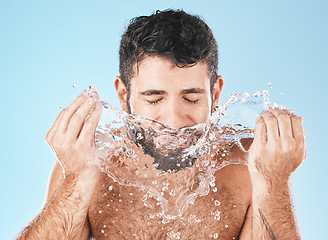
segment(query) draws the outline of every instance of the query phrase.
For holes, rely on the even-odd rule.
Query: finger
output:
[[[292,118],[291,116],[291,121],[293,136],[297,143],[298,144],[302,144],[304,145],[305,140],[305,136],[303,126],[303,118],[301,117],[293,116]]]
[[[95,134],[97,126],[99,122],[102,112],[102,107],[100,103],[98,101],[95,107],[92,111],[90,115],[84,124],[84,125],[80,134],[79,139],[84,139],[81,141],[88,141],[92,142],[94,139]]]
[[[96,106],[97,100],[98,95],[93,95],[96,97],[89,97],[77,110],[73,115],[70,120],[66,133],[67,133],[67,138],[66,140],[70,141],[73,139],[77,139],[81,131],[86,120],[90,114],[91,110]]]
[[[59,122],[60,122],[63,115],[64,110],[62,110],[58,115],[55,121],[52,126],[48,132],[46,136],[46,140],[48,144],[51,142],[58,128]]]
[[[286,113],[288,112],[281,109],[275,108],[277,109],[272,109],[271,112],[276,118],[278,121],[279,133],[280,137],[284,140],[289,140],[293,139],[293,136],[291,123],[290,114]]]
[[[267,140],[267,131],[264,119],[261,116],[256,119],[255,131],[254,136],[254,142],[259,143],[265,143]]]
[[[76,111],[85,101],[85,100],[89,99],[89,97],[82,93],[68,106],[68,107],[63,110],[63,115],[58,125],[58,131],[62,134],[64,134],[66,131],[69,123],[72,116]]]
[[[267,111],[262,114],[263,119],[264,119],[267,131],[267,141],[277,140],[279,137],[279,133],[278,122],[276,118],[270,111]]]

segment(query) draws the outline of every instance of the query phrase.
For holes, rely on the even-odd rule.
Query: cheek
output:
[[[200,123],[204,123],[210,118],[211,114],[211,106],[206,103],[206,104],[196,106],[190,106],[187,111],[187,113],[190,117],[191,118],[198,124]]]
[[[211,115],[211,111],[207,108],[205,109],[200,113],[200,110],[198,113],[196,117],[198,117],[199,118],[198,123],[203,123],[207,121],[210,117]]]
[[[149,104],[145,103],[145,101],[134,101],[137,99],[131,99],[130,102],[131,113],[136,113],[145,117],[149,118],[154,119],[156,114],[156,108],[153,106]]]

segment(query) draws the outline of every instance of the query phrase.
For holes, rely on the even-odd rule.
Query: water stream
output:
[[[230,164],[247,164],[247,159],[236,158],[231,152],[232,147],[237,147],[242,151],[246,151],[241,143],[242,139],[253,137],[255,122],[260,113],[271,107],[268,91],[264,90],[254,94],[244,93],[233,94],[229,100],[220,106],[206,123],[183,129],[174,129],[155,121],[136,114],[130,114],[118,109],[107,103],[102,101],[103,111],[96,133],[97,159],[97,164],[101,170],[106,173],[115,181],[122,185],[133,186],[138,188],[146,194],[142,199],[147,207],[147,198],[154,198],[161,205],[163,220],[168,222],[181,216],[188,206],[194,202],[197,197],[207,195],[211,189],[215,192],[215,172]]]

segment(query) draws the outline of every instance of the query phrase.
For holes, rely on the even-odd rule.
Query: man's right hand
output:
[[[41,212],[23,231],[18,239],[88,239],[90,231],[87,219],[88,210],[95,186],[98,180],[100,172],[95,165],[95,131],[101,115],[102,108],[98,101],[99,98],[96,92],[91,89],[81,94],[65,109],[59,114],[56,120],[46,136],[46,140],[58,159],[58,161],[64,169],[65,176],[56,163],[49,181],[47,199],[44,208]]]
[[[46,140],[49,145],[56,156],[61,165],[65,171],[65,175],[73,173],[78,174],[83,172],[91,166],[95,164],[95,140],[94,142],[96,128],[100,119],[102,108],[98,101],[99,97],[95,90],[89,89],[78,96],[68,107],[61,111],[48,133],[47,132]]]

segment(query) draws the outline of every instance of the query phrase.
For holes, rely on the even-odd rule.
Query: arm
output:
[[[46,202],[41,212],[24,230],[17,239],[87,239],[89,234],[89,229],[87,219],[87,214],[94,187],[98,180],[99,176],[99,172],[94,163],[95,156],[94,133],[101,114],[101,108],[97,102],[93,100],[88,96],[81,94],[69,107],[61,112],[47,135],[47,141],[57,157],[61,167],[56,163],[50,179]],[[64,175],[61,166],[65,170]],[[92,112],[88,118],[90,111]]]
[[[254,141],[249,152],[249,169],[253,187],[252,194],[252,224],[248,224],[248,229],[242,230],[251,232],[252,239],[300,239],[292,209],[288,182],[290,174],[299,166],[306,156],[304,134],[302,124],[302,119],[284,110],[278,109],[271,109],[263,114],[258,119],[256,124]]]
[[[298,232],[297,227],[292,209],[292,205],[290,197],[288,182],[286,181],[280,181],[280,184],[267,184],[267,186],[257,187],[253,191],[253,229],[252,228],[253,235],[253,239],[268,239],[272,240],[279,239],[301,239],[301,238]],[[254,181],[261,181],[259,180],[253,180]]]
[[[97,173],[90,171],[85,171],[85,173],[78,176],[71,175],[67,176],[61,181],[53,194],[46,202],[41,212],[24,230],[18,239],[59,239],[63,238],[70,239],[87,239],[89,232],[87,218],[87,212],[92,194],[92,190],[86,191],[89,189],[93,189],[94,184],[86,179],[89,177],[93,177],[97,178]]]

